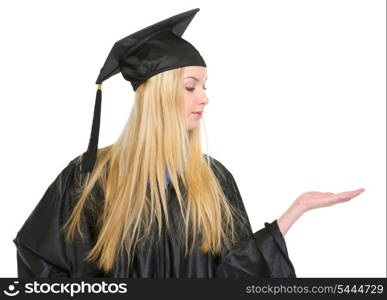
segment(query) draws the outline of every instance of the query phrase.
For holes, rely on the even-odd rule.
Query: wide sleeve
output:
[[[48,277],[70,277],[72,267],[69,260],[69,248],[66,244],[60,228],[64,221],[64,217],[68,217],[69,203],[65,203],[65,195],[69,195],[75,166],[74,159],[64,168],[49,186],[41,199],[21,228],[13,240],[17,250],[17,263],[18,277],[23,278],[30,278],[37,277],[41,278]]]
[[[215,271],[217,277],[229,278],[252,277],[270,277],[283,278],[288,277],[295,278],[296,276],[294,267],[289,257],[284,237],[280,231],[276,220],[270,223],[265,222],[263,228],[253,233],[251,227],[238,187],[231,173],[221,164],[217,161],[223,174],[221,182],[224,187],[224,191],[226,195],[236,207],[245,221],[244,223],[247,228],[247,233],[243,233],[239,234],[241,242],[233,250],[225,252],[221,257]]]
[[[32,250],[18,241],[18,237],[13,240],[17,248],[17,272],[19,278],[36,278],[59,277],[69,277],[69,271],[65,269],[62,269],[56,265],[48,261],[44,258],[38,255]]]

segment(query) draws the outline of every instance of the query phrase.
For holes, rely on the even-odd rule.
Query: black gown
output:
[[[71,277],[158,278],[226,278],[257,277],[296,277],[294,267],[288,256],[285,240],[280,231],[276,220],[270,223],[264,222],[265,227],[253,233],[250,224],[238,187],[231,173],[218,161],[212,157],[211,166],[225,193],[231,201],[241,212],[246,221],[248,233],[240,234],[240,243],[231,250],[223,250],[221,255],[215,256],[209,253],[202,253],[199,246],[195,246],[193,253],[188,256],[184,256],[182,247],[175,231],[179,228],[178,217],[180,213],[178,206],[177,198],[172,185],[168,185],[168,206],[172,226],[167,230],[163,230],[161,239],[152,241],[151,247],[146,250],[136,252],[133,266],[129,267],[127,258],[121,256],[116,259],[114,267],[110,272],[106,273],[99,269],[95,263],[82,261],[86,253],[90,250],[98,235],[96,228],[96,216],[87,209],[81,215],[81,229],[85,236],[85,240],[78,240],[67,244],[59,230],[60,226],[67,219],[76,200],[72,192],[75,185],[75,180],[80,174],[80,165],[77,156],[62,170],[48,188],[42,198],[23,225],[13,240],[17,250],[17,256],[18,278]],[[97,184],[96,199],[103,201],[103,195]]]

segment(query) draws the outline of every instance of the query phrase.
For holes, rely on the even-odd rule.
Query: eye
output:
[[[187,90],[191,92],[195,89],[194,88],[190,88],[186,87],[186,91]]]

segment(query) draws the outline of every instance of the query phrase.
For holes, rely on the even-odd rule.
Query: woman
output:
[[[284,237],[294,222],[306,211],[346,201],[360,194],[364,189],[339,194],[312,192],[302,194],[279,219],[267,224],[259,231],[253,232],[237,185],[232,175],[222,163],[201,151],[200,121],[209,101],[204,90],[207,77],[207,67],[197,50],[180,37],[198,9],[195,9],[172,17],[128,36],[115,44],[97,80],[98,87],[91,138],[88,151],[70,161],[49,187],[41,200],[14,239],[17,251],[19,277],[102,277],[179,278],[297,277],[293,265],[289,258]],[[135,91],[135,102],[124,130],[115,143],[104,148],[97,149],[102,81],[119,72],[131,83]]]

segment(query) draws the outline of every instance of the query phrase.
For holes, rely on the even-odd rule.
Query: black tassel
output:
[[[81,172],[90,172],[93,170],[97,157],[98,144],[100,124],[101,108],[101,103],[102,95],[101,84],[98,84],[98,88],[96,93],[96,97],[94,109],[93,120],[90,138],[87,152],[85,153],[82,161]]]

